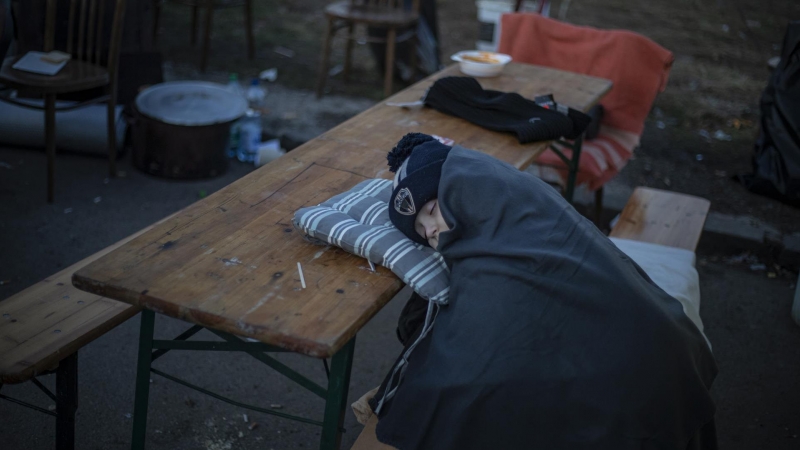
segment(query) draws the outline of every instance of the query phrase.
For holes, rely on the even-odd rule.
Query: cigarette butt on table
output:
[[[297,265],[301,283],[302,288],[304,289],[306,288],[306,284],[305,282],[301,264],[302,263],[298,262]]]

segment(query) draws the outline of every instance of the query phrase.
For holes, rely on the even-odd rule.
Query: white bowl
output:
[[[490,77],[499,75],[502,71],[505,65],[512,60],[511,56],[499,53],[486,51],[470,50],[472,51],[462,51],[453,55],[451,59],[460,63],[460,68],[461,72],[467,75],[478,77]]]

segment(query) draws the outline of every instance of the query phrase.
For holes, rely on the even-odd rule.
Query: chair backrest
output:
[[[644,128],[644,122],[658,93],[665,89],[674,54],[644,36],[626,30],[605,30],[568,24],[534,14],[519,13],[502,15],[501,33],[498,51],[509,54],[518,62],[540,65],[610,79],[614,84],[612,90],[600,101],[605,109],[602,124],[640,136]]]
[[[73,59],[99,64],[106,64],[113,81],[116,69],[120,50],[126,0],[46,0],[43,47],[44,52],[56,49],[56,37],[64,30],[57,30],[57,14],[60,6],[67,3],[69,8],[67,25],[66,46],[63,50],[71,54]],[[103,54],[107,44],[108,52]]]

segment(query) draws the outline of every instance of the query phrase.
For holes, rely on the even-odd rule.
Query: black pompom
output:
[[[434,140],[434,138],[428,135],[421,133],[407,133],[387,155],[387,160],[390,167],[390,171],[394,173],[398,170],[403,163],[411,154],[414,148],[418,145],[428,141]]]

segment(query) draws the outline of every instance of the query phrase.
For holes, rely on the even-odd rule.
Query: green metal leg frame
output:
[[[0,394],[0,398],[51,416],[56,417],[56,450],[74,450],[75,418],[78,403],[78,356],[77,351],[60,361],[56,371],[56,393],[52,392],[34,377],[30,380],[57,405],[55,412],[40,407],[8,396]],[[4,385],[0,384],[0,389]]]
[[[325,370],[328,375],[328,389],[322,387],[280,362],[266,354],[266,352],[285,352],[285,349],[261,343],[245,341],[240,337],[216,330],[208,329],[225,341],[187,341],[190,337],[204,328],[195,325],[172,340],[153,340],[155,315],[153,311],[143,310],[141,320],[132,445],[133,450],[143,450],[145,445],[150,373],[156,374],[180,384],[236,406],[288,419],[321,426],[322,430],[320,450],[336,450],[340,447],[355,344],[355,337],[333,356],[330,371]],[[152,362],[171,350],[234,351],[244,352],[275,370],[326,401],[323,422],[254,406],[233,400],[192,384],[152,367]]]
[[[324,450],[335,450],[340,446],[348,392],[355,344],[355,337],[333,356],[329,378],[320,448]]]
[[[560,145],[572,149],[573,153],[571,159],[566,157],[561,151],[551,144],[550,148],[564,163],[568,169],[567,183],[565,187],[564,196],[569,203],[573,203],[573,198],[581,153],[582,145],[585,136],[582,134],[572,142],[562,140],[556,141]]]
[[[152,360],[152,349],[154,326],[155,312],[144,309],[141,314],[140,334],[136,381],[133,424],[132,449],[144,449],[145,442],[149,389],[150,368]]]

